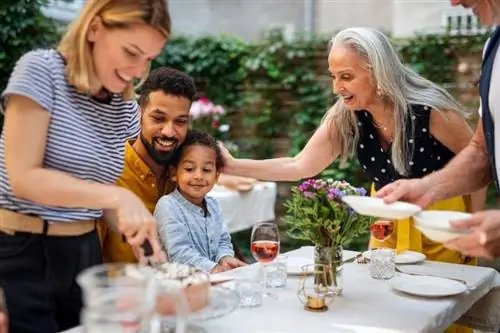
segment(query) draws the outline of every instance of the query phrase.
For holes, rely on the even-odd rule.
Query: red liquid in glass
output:
[[[275,259],[279,251],[279,242],[269,241],[254,241],[251,245],[251,249],[252,253],[257,261],[261,263],[268,263]]]
[[[380,241],[382,241],[386,239],[393,233],[394,227],[394,223],[391,221],[379,220],[370,226],[370,230],[373,237]]]

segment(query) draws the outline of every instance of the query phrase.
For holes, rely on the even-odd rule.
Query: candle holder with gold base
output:
[[[304,305],[304,310],[315,312],[323,312],[328,310],[328,306],[333,300],[335,296],[335,290],[331,287],[332,275],[332,271],[329,265],[323,264],[313,264],[309,265],[302,266],[302,272],[299,284],[298,297]]]

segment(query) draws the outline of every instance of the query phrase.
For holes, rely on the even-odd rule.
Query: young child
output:
[[[170,177],[177,185],[175,191],[161,198],[157,203],[154,214],[158,225],[158,232],[161,241],[171,262],[176,262],[190,265],[211,273],[226,271],[246,264],[235,258],[230,235],[224,223],[220,206],[216,199],[205,195],[213,188],[217,181],[223,164],[221,151],[214,138],[208,134],[197,130],[189,130],[185,139],[171,159]]]

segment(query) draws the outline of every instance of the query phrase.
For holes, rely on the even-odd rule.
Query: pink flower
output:
[[[216,114],[223,115],[225,114],[225,111],[223,107],[219,105],[217,105],[213,107],[212,112]]]

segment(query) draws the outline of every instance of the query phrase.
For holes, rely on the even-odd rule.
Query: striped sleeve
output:
[[[130,138],[135,138],[139,136],[140,128],[140,109],[137,103],[134,100],[134,106],[132,110],[131,120],[128,126],[127,138],[132,139]]]
[[[51,113],[54,97],[54,91],[50,58],[49,52],[43,50],[29,51],[19,59],[13,69],[6,88],[0,97],[5,110],[7,104],[9,95],[20,95],[29,98]]]

